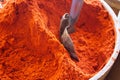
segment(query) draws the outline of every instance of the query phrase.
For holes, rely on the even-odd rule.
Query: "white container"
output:
[[[115,31],[116,35],[115,36],[116,38],[115,43],[115,47],[113,53],[110,58],[106,65],[96,74],[91,78],[88,80],[104,80],[104,79],[109,72],[111,68],[114,64],[114,63],[117,58],[120,51],[120,11],[119,13],[119,17],[118,19],[117,17],[112,9],[104,0],[100,0],[101,3],[111,16],[113,20],[114,24]],[[119,22],[118,21],[119,18]]]
[[[120,11],[119,9],[118,18],[118,26],[120,26]]]

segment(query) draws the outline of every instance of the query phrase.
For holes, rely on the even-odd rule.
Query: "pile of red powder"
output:
[[[67,0],[18,0],[16,1],[12,0],[8,0],[3,9],[0,9],[0,79],[5,80],[66,80],[64,79],[71,80],[87,80],[93,76],[106,64],[110,57],[112,53],[114,48],[115,38],[113,22],[111,18],[111,17],[98,0],[85,0],[84,3],[79,19],[76,25],[75,24],[76,32],[70,35],[71,36],[74,43],[76,52],[80,60],[80,62],[76,62],[72,61],[64,47],[60,42],[59,39],[59,30],[60,20],[62,15],[70,10],[71,1]]]

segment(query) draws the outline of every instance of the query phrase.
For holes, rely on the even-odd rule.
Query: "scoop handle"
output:
[[[72,3],[70,11],[70,16],[71,18],[69,20],[70,24],[73,25],[75,25],[73,24],[77,21],[79,14],[80,16],[80,11],[82,7],[83,3],[83,0],[72,0]]]

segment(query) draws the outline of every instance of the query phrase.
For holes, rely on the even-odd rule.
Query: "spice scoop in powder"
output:
[[[71,58],[76,61],[78,62],[79,60],[77,55],[76,54],[74,47],[74,45],[71,38],[68,33],[67,29],[69,26],[68,27],[69,23],[69,20],[68,22],[69,18],[69,14],[67,13],[65,13],[62,18],[61,20],[60,27],[60,39],[61,43],[62,43],[69,53]]]

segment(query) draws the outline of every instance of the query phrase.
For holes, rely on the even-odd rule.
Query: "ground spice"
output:
[[[83,72],[88,73],[95,73],[95,72],[100,70],[107,62],[113,51],[115,41],[115,37],[114,32],[113,23],[111,19],[111,18],[106,10],[104,10],[104,9],[99,2],[96,3],[92,5],[91,1],[92,2],[91,0],[89,4],[87,4],[88,0],[84,5],[81,14],[80,18],[76,26],[76,33],[75,33],[71,35],[73,39],[74,43],[76,47],[77,52],[81,60],[81,62],[77,64],[83,71]]]
[[[72,39],[74,43],[77,54],[79,56],[80,62],[76,63],[75,62],[71,60],[68,53],[63,46],[59,41],[59,26],[61,17],[65,12],[69,12],[71,1],[67,0],[41,0],[43,1],[37,0],[18,0],[20,1],[9,0],[7,4],[4,8],[0,10],[0,79],[11,80],[66,80],[64,79],[73,80],[87,80],[95,74],[106,64],[110,57],[113,51],[115,40],[115,38],[113,26],[113,22],[107,11],[106,11],[98,0],[85,0],[82,11],[81,10],[81,15],[75,27],[76,27],[76,32],[72,34],[71,35]]]

